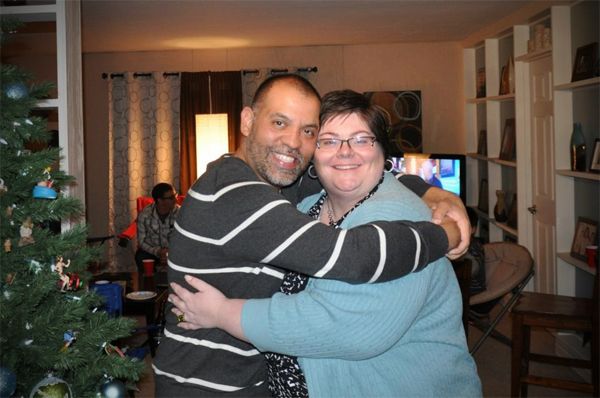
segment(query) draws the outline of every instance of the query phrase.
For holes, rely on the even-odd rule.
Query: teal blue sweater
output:
[[[333,280],[311,279],[305,291],[294,295],[275,294],[271,299],[249,299],[242,310],[242,326],[245,334],[259,350],[278,352],[296,356],[305,374],[311,398],[322,397],[408,397],[423,396],[464,397],[481,396],[481,387],[474,361],[468,352],[461,320],[461,296],[450,262],[444,258],[419,272],[388,283],[353,285]],[[348,228],[375,220],[428,220],[431,212],[418,197],[387,175],[383,183],[375,194],[347,217],[342,226]],[[313,195],[300,204],[299,208],[305,211],[317,201],[319,195]]]

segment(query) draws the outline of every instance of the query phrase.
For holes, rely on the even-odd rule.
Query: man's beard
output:
[[[255,141],[254,134],[250,134],[247,138],[247,153],[248,159],[254,164],[254,171],[258,174],[260,178],[276,187],[284,187],[290,185],[295,182],[307,167],[307,163],[303,156],[298,151],[292,150],[284,146],[280,148],[275,148],[271,146],[265,146]],[[293,169],[283,169],[276,166],[271,159],[273,153],[280,153],[292,156],[300,161]]]

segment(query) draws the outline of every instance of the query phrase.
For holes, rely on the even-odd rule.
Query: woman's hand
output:
[[[439,225],[451,219],[456,223],[460,232],[460,242],[455,248],[451,243],[450,249],[446,256],[450,259],[455,259],[460,257],[466,253],[470,244],[471,232],[471,228],[466,209],[460,198],[452,193],[436,187],[431,187],[426,192],[422,198],[432,210],[432,222]]]
[[[185,281],[198,291],[194,293],[174,282],[169,284],[175,293],[169,295],[169,301],[174,304],[173,313],[179,317],[183,316],[183,321],[179,322],[178,326],[184,329],[193,330],[201,328],[220,328],[240,339],[245,340],[241,327],[241,312],[245,300],[237,299],[229,299],[213,286],[197,278],[187,275],[186,274]]]

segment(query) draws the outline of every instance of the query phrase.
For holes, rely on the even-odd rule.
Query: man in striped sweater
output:
[[[295,206],[299,199],[315,192],[315,181],[303,175],[314,152],[319,125],[320,96],[309,82],[296,75],[280,75],[266,80],[258,89],[251,107],[244,108],[241,116],[241,131],[244,139],[235,154],[215,161],[190,189],[178,216],[170,243],[169,264],[169,280],[187,286],[183,278],[186,274],[197,275],[232,298],[268,298],[278,290],[286,269],[317,277],[336,279],[354,283],[388,281],[419,270],[457,246],[462,233],[454,222],[444,222],[441,226],[424,222],[378,222],[348,230],[335,230],[297,211]],[[157,397],[214,396],[268,396],[264,358],[255,348],[217,329],[185,330],[177,326],[178,320],[168,309],[165,332],[153,364]],[[457,215],[464,210],[455,197],[428,186],[420,180],[405,176],[400,180],[425,199],[447,197]],[[459,246],[461,251],[468,243],[468,239]],[[469,225],[464,215],[463,224]]]

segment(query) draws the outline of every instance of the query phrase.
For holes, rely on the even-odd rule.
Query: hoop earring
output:
[[[318,177],[316,174],[315,169],[313,164],[310,164],[307,170],[307,175],[312,179],[317,179]]]
[[[384,172],[388,173],[393,171],[394,167],[394,162],[390,159],[389,158],[385,160],[384,165]]]

